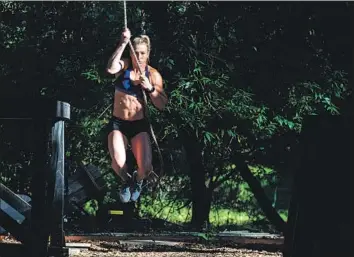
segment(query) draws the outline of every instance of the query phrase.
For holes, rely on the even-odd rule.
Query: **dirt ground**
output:
[[[191,244],[171,242],[162,242],[151,244],[144,244],[141,242],[134,242],[126,243],[119,241],[121,242],[90,242],[92,247],[74,254],[71,256],[84,257],[94,257],[98,256],[103,257],[178,257],[251,257],[281,257],[282,255],[279,250],[274,250],[248,249],[244,247],[232,246],[222,246],[195,244]]]
[[[69,256],[72,257],[282,257],[281,248],[283,244],[252,244],[242,245],[231,242],[222,241],[206,242],[202,243],[198,242],[188,242],[170,241],[163,239],[160,240],[162,241],[142,239],[119,240],[107,241],[102,240],[68,241],[66,246],[69,248]],[[19,242],[10,237],[5,237],[0,242],[4,243],[21,244]]]

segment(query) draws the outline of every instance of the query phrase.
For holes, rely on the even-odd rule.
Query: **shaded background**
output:
[[[282,222],[286,221],[293,177],[299,158],[298,152],[302,131],[307,128],[304,119],[310,115],[319,115],[325,119],[331,115],[343,115],[349,108],[345,107],[350,93],[348,83],[352,57],[349,29],[351,7],[345,2],[306,2],[268,3],[234,2],[128,2],[128,25],[134,36],[145,31],[152,39],[151,65],[162,73],[170,102],[166,110],[160,113],[150,106],[151,120],[163,153],[166,174],[155,194],[147,192],[142,196],[136,210],[140,218],[151,219],[156,218],[179,224],[185,224],[194,229],[212,228],[221,229],[248,229],[281,232]],[[118,42],[123,25],[123,2],[0,2],[0,63],[1,95],[5,97],[28,97],[43,96],[69,102],[72,107],[72,121],[66,126],[66,156],[68,161],[79,161],[97,166],[102,172],[109,173],[105,177],[106,189],[103,201],[90,201],[83,206],[90,221],[82,226],[89,231],[97,226],[95,219],[99,205],[118,202],[119,181],[110,170],[110,159],[107,151],[105,126],[110,118],[114,90],[112,77],[105,73],[106,63]],[[31,138],[31,124],[23,121],[2,121],[0,123],[0,181],[18,193],[31,194],[28,190],[32,172],[29,168],[35,143]],[[74,229],[82,214],[68,215],[67,229]],[[159,162],[156,154],[153,163],[159,173]],[[68,165],[67,174],[75,173],[74,166]]]

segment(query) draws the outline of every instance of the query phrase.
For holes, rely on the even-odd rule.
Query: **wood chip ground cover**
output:
[[[258,249],[250,249],[234,246],[219,246],[213,245],[193,244],[179,243],[160,245],[162,244],[139,244],[125,243],[121,241],[114,242],[96,241],[91,241],[91,247],[86,250],[82,250],[73,256],[82,257],[94,257],[98,256],[103,257],[113,257],[117,256],[122,257],[196,257],[262,257],[281,257],[282,255],[280,251],[273,250],[269,251]]]

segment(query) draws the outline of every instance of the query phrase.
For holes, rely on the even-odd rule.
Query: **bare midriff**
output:
[[[125,120],[133,121],[135,120],[139,120],[144,118],[144,113],[143,106],[142,102],[138,100],[135,96],[130,95],[123,92],[116,91],[115,94],[114,99],[114,103],[113,116]]]

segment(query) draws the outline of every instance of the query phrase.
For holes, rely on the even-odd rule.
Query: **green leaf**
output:
[[[204,135],[207,141],[207,142],[211,142],[214,137],[210,132],[205,132]]]
[[[295,125],[294,122],[290,121],[288,121],[287,124],[290,129],[293,129]]]

